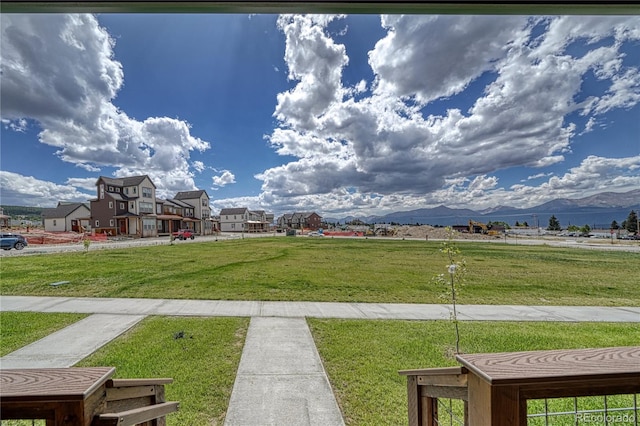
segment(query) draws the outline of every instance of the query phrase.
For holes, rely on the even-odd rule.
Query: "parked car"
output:
[[[181,240],[190,239],[194,240],[195,236],[192,230],[188,229],[181,229],[173,233],[174,238]]]
[[[324,234],[319,232],[314,231],[307,234],[308,237],[324,237]]]
[[[0,236],[0,247],[5,250],[11,250],[13,247],[17,250],[21,250],[28,245],[26,238],[19,234],[11,233],[2,233]]]

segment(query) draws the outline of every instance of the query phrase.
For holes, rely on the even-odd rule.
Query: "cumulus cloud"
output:
[[[26,118],[35,120],[41,128],[38,139],[43,143],[58,148],[56,155],[63,161],[75,164],[89,171],[98,171],[105,166],[117,168],[115,175],[149,174],[161,193],[195,188],[193,173],[188,166],[191,152],[209,150],[210,143],[192,135],[189,123],[168,117],[150,117],[142,121],[134,120],[111,103],[124,83],[124,72],[121,65],[114,57],[114,41],[93,15],[64,14],[3,14],[2,19],[2,76],[1,80],[2,104],[2,119],[17,127]]]
[[[539,195],[528,200],[543,200],[556,182],[553,176],[542,186],[501,188],[493,173],[515,167],[542,168],[561,163],[573,152],[572,143],[577,134],[576,114],[585,117],[584,130],[591,131],[598,116],[615,109],[628,109],[640,103],[639,69],[625,64],[624,43],[640,39],[637,23],[633,17],[556,17],[552,18],[437,16],[382,16],[381,23],[387,33],[369,53],[369,63],[375,76],[370,96],[361,96],[367,85],[361,82],[354,87],[343,87],[342,74],[349,61],[347,47],[337,44],[326,30],[326,24],[310,17],[282,17],[278,23],[286,38],[285,59],[296,87],[279,95],[274,114],[281,124],[267,138],[277,153],[298,159],[255,175],[262,181],[263,199],[287,208],[302,204],[339,208],[341,202],[350,203],[354,211],[360,206],[379,211],[395,202],[404,207],[444,203],[475,205],[481,200],[517,200],[531,190]],[[603,93],[583,93],[585,78],[593,76],[606,87]],[[437,102],[459,99],[465,99],[469,109],[451,108],[442,111]],[[630,190],[634,174],[625,179],[618,176],[615,188]],[[602,174],[598,187],[614,184],[608,175]],[[612,168],[619,176],[630,165]],[[585,185],[574,189],[579,196]],[[476,98],[468,99],[472,93],[480,93]],[[476,83],[482,90],[469,88]],[[582,49],[571,49],[576,42]],[[570,175],[560,181],[571,182]]]
[[[205,170],[206,168],[205,164],[201,161],[195,161],[192,163],[192,167],[198,172],[201,172]]]
[[[326,34],[325,27],[337,17],[328,15],[281,15],[277,22],[278,28],[282,30],[286,38],[285,59],[288,66],[288,78],[299,82],[292,90],[278,94],[277,99],[278,103],[274,115],[285,124],[304,129],[311,129],[317,126],[316,118],[322,115],[331,104],[342,99],[341,75],[343,67],[349,62],[344,45],[337,44]]]
[[[96,194],[78,191],[74,182],[67,185],[58,185],[54,183],[38,179],[31,176],[24,176],[16,173],[4,171],[0,171],[0,186],[2,189],[2,197],[1,201],[3,205],[20,205],[50,207],[55,207],[58,201],[77,202],[86,202]],[[42,200],[46,200],[44,204]]]
[[[235,179],[235,175],[229,171],[227,170],[223,170],[221,175],[212,177],[213,183],[213,189],[217,189],[236,182]]]
[[[369,62],[377,76],[376,93],[412,98],[422,103],[427,103],[432,100],[457,94],[464,90],[469,84],[484,72],[495,71],[496,62],[504,58],[512,44],[520,43],[525,34],[526,18],[514,16],[434,16],[393,15],[382,17],[382,26],[388,31],[386,37],[380,40],[369,54]]]

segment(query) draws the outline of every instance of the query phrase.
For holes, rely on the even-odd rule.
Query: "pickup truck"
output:
[[[192,230],[188,229],[181,229],[173,233],[173,237],[177,239],[182,240],[189,239],[187,238],[194,240],[195,236]]]

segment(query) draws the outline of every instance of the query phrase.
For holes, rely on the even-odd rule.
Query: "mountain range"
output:
[[[625,193],[605,192],[591,196],[578,199],[559,198],[534,207],[524,209],[507,206],[497,206],[479,211],[468,209],[459,209],[451,208],[441,205],[437,207],[390,213],[382,216],[374,216],[360,217],[350,216],[339,219],[325,217],[323,220],[330,223],[346,223],[358,219],[366,223],[430,224],[434,226],[461,225],[468,224],[469,220],[484,222],[505,222],[513,226],[517,220],[520,223],[526,222],[531,226],[538,226],[546,228],[552,215],[556,217],[563,228],[572,225],[588,225],[593,228],[608,228],[614,220],[621,224],[628,216],[631,210],[640,212],[640,188]]]

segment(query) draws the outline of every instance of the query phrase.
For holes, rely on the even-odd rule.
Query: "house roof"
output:
[[[166,202],[170,203],[183,208],[194,208],[194,206],[186,202],[182,201],[178,199],[167,199]]]
[[[106,184],[123,187],[126,186],[134,186],[138,185],[144,181],[145,179],[149,179],[150,183],[155,187],[156,187],[148,175],[142,175],[138,176],[132,176],[120,178],[113,178],[102,176],[99,177],[98,181],[103,180]]]
[[[89,210],[89,207],[82,203],[59,203],[56,208],[51,208],[43,209],[42,214],[42,218],[62,218],[66,217],[72,213],[79,208],[83,206]]]
[[[200,198],[203,194],[207,195],[207,198],[209,198],[208,195],[205,190],[196,190],[194,191],[186,191],[178,192],[174,198],[179,200],[190,199]]]
[[[241,208],[225,208],[221,209],[220,214],[221,215],[243,214],[248,210],[248,208],[244,207],[243,207]]]
[[[314,212],[295,212],[292,216],[292,217],[296,217],[307,218],[314,214],[318,215]]]

